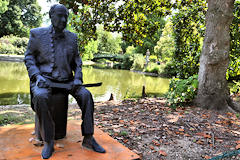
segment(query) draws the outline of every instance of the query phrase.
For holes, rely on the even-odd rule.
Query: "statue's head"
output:
[[[56,4],[52,6],[51,7],[49,12],[49,16],[51,20],[51,22],[55,30],[56,31],[61,32],[66,28],[67,22],[68,17],[69,13],[68,9],[63,5],[61,4]]]

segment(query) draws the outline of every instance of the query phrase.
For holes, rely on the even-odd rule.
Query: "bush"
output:
[[[169,86],[169,90],[167,94],[166,93],[167,103],[171,108],[175,108],[178,106],[182,106],[187,103],[192,102],[195,97],[197,93],[198,81],[198,77],[199,76],[195,75],[193,76],[192,76],[187,79],[181,79],[175,78],[171,79]]]
[[[151,62],[155,62],[153,63],[157,62],[158,59],[156,55],[150,55],[149,59],[150,61]]]
[[[233,84],[230,88],[230,93],[233,94],[239,94],[240,92],[239,87],[240,89],[240,81],[237,81],[233,80]]]
[[[5,36],[1,38],[0,39],[0,54],[11,54],[24,55],[24,53],[27,47],[28,39],[29,38],[22,37],[24,38],[14,36],[12,35],[8,35],[10,36]]]
[[[121,68],[122,69],[127,69],[127,70],[131,69],[132,65],[133,65],[134,59],[133,55],[125,54],[124,54],[122,63]]]
[[[128,46],[126,49],[126,53],[124,54],[130,54],[131,55],[136,54],[136,48],[133,46]]]
[[[165,66],[164,64],[159,65],[155,63],[150,62],[150,64],[149,62],[145,70],[143,71],[147,72],[159,74],[162,74],[163,71]]]
[[[142,71],[143,71],[145,62],[145,59],[143,55],[141,54],[134,54],[134,59],[132,67],[133,70]]]

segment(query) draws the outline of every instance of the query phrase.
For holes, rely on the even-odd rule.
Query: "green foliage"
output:
[[[141,54],[134,54],[134,59],[132,67],[133,70],[142,71],[143,71],[145,62],[145,59],[143,55]]]
[[[11,54],[24,55],[24,53],[27,47],[28,40],[29,39],[24,37],[22,38],[11,35],[7,36],[5,36],[1,38],[0,39],[0,54]]]
[[[34,121],[33,117],[34,117],[32,113],[31,114],[27,113],[29,114],[23,114],[19,113],[16,111],[6,111],[5,113],[1,113],[0,116],[0,126],[3,126],[9,124],[20,124],[29,123],[33,123]]]
[[[176,49],[172,60],[173,62],[171,68],[175,71],[174,75],[180,78],[186,78],[193,75],[198,73],[199,65],[199,59],[201,52],[202,46],[205,27],[205,16],[207,8],[206,0],[194,0],[190,1],[185,1],[188,4],[182,5],[184,1],[181,1],[178,7],[178,12],[175,13],[172,19],[175,41]]]
[[[230,93],[232,94],[236,94],[240,93],[240,81],[237,81],[233,80],[233,85],[230,89]]]
[[[159,17],[163,17],[163,15],[169,15],[171,6],[171,1],[165,0],[160,1],[152,0],[125,1],[113,0],[87,0],[60,0],[60,4],[61,3],[72,9],[76,16],[73,18],[72,25],[76,30],[77,32],[82,33],[83,41],[89,41],[89,39],[96,37],[96,24],[104,24],[104,29],[112,32],[115,31],[121,32],[124,40],[138,44],[143,44],[143,39],[147,37],[151,37],[161,27],[160,22],[152,18],[148,15],[156,15]]]
[[[82,54],[82,59],[85,60],[89,60],[93,59],[93,55],[97,53],[98,51],[98,42],[93,40],[92,40],[85,46],[85,50],[83,56]]]
[[[227,79],[231,79],[240,80],[240,55],[239,57],[240,49],[240,26],[239,28],[240,20],[240,2],[238,1],[235,2],[234,11],[234,17],[232,23],[230,27],[231,32],[230,33],[231,38],[230,47],[230,59],[227,74]]]
[[[158,74],[162,74],[164,69],[165,65],[161,64],[163,65],[159,65],[155,63],[151,62],[150,63],[149,62],[147,66],[145,70],[144,68],[144,72],[146,72]]]
[[[127,70],[131,69],[132,66],[134,61],[134,56],[131,54],[125,54],[123,58],[123,60],[122,64],[121,69],[129,69]]]
[[[115,36],[110,32],[105,31],[103,30],[103,26],[100,25],[97,30],[97,33],[98,37],[97,35],[98,47],[98,51],[101,53],[105,52],[107,53],[114,54],[118,54],[121,50],[121,45],[120,47],[121,40],[121,36],[119,34]]]
[[[153,63],[157,62],[158,59],[156,55],[150,55],[149,57],[149,61],[151,62],[155,62]]]
[[[159,22],[159,28],[152,36],[148,36],[142,39],[143,43],[142,45],[137,45],[136,48],[136,53],[143,53],[141,54],[145,55],[148,49],[149,49],[149,50],[151,54],[151,55],[155,55],[154,48],[157,44],[157,42],[159,39],[160,36],[161,38],[162,32],[166,22],[165,21],[162,17],[159,17],[159,15],[148,15],[147,17],[150,19],[152,19],[152,21]]]
[[[129,55],[136,54],[136,48],[132,45],[133,46],[128,46],[126,49],[126,53],[124,54],[131,54]]]
[[[0,14],[4,13],[8,8],[7,5],[8,7],[9,1],[10,0],[0,0]]]
[[[199,76],[196,75],[192,76],[187,79],[172,78],[169,85],[169,90],[167,94],[166,93],[167,103],[170,107],[175,108],[178,106],[181,106],[186,103],[191,102],[192,102],[197,93],[198,81],[198,77]]]
[[[28,37],[29,30],[32,28],[39,27],[42,21],[42,16],[40,12],[42,8],[38,5],[37,0],[20,0],[22,1],[16,0],[10,0],[6,11],[2,13],[0,13],[0,29],[1,27],[0,33],[0,37],[11,34],[16,35],[23,37],[23,36]]]
[[[171,59],[175,51],[175,44],[173,34],[173,25],[171,21],[168,21],[165,26],[163,30],[162,36],[161,36],[159,41],[158,41],[156,46],[154,47],[154,51],[158,57],[159,57],[161,62],[166,62],[164,63],[171,61]]]

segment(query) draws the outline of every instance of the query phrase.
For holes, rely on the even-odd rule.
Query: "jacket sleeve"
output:
[[[36,61],[34,53],[35,55],[37,51],[37,41],[34,33],[32,29],[30,32],[30,36],[28,44],[27,49],[24,55],[25,55],[24,61],[27,68],[30,80],[33,80],[36,76],[36,75],[40,74],[39,68],[36,65]]]
[[[80,79],[83,83],[82,72],[82,61],[80,57],[78,49],[77,36],[78,35],[74,34],[74,54],[73,67],[74,75],[74,79]]]

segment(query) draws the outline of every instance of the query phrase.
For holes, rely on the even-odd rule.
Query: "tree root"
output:
[[[240,104],[235,101],[230,97],[228,98],[227,99],[228,109],[233,112],[236,113],[240,113]]]

